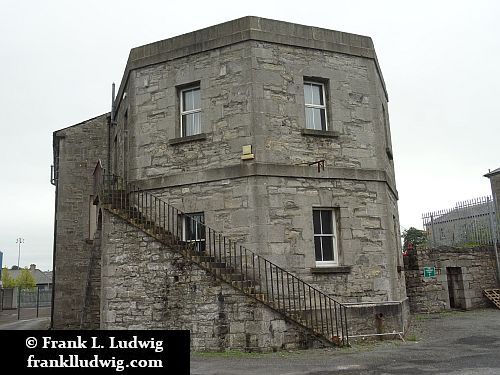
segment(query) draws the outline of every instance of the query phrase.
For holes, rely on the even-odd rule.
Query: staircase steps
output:
[[[500,289],[485,289],[483,292],[488,299],[498,308],[500,309]]]
[[[102,197],[99,201],[102,207],[107,209],[143,231],[170,248],[196,263],[208,272],[249,296],[282,314],[285,319],[293,321],[310,330],[316,337],[335,345],[348,345],[348,336],[346,323],[340,317],[345,314],[346,307],[297,277],[262,257],[235,243],[221,234],[209,228],[203,223],[196,224],[200,229],[203,225],[205,242],[197,242],[184,241],[180,238],[184,230],[183,218],[188,216],[150,193],[133,188],[124,190],[126,185],[119,177],[114,176],[110,185],[105,185],[101,192]],[[198,247],[203,243],[203,247]]]

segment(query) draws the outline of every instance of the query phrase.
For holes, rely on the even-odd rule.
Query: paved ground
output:
[[[43,307],[39,309],[39,318],[36,318],[36,308],[22,308],[20,312],[20,320],[17,319],[18,315],[17,309],[0,311],[0,330],[25,329],[48,329],[50,322],[50,308]]]
[[[43,318],[38,318],[15,321],[15,322],[0,324],[0,330],[47,330],[50,325],[50,318],[45,317]]]
[[[486,309],[467,312],[453,312],[441,314],[415,316],[406,341],[387,341],[368,344],[354,344],[352,348],[344,349],[323,349],[265,354],[238,353],[224,354],[193,354],[191,358],[191,374],[211,375],[215,374],[268,375],[318,375],[339,374],[343,375],[358,374],[403,374],[407,375],[418,374],[468,374],[495,375],[500,374],[500,309]]]

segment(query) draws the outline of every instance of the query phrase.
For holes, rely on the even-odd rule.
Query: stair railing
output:
[[[347,307],[288,271],[239,244],[191,216],[172,206],[163,200],[133,184],[125,183],[121,177],[102,173],[102,181],[99,196],[101,204],[106,204],[123,214],[128,221],[137,225],[161,241],[182,252],[217,277],[289,318],[311,330],[316,334],[339,346],[348,345]],[[186,238],[186,224],[198,229],[198,236],[194,241]]]

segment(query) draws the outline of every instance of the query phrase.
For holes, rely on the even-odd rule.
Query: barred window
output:
[[[199,252],[205,252],[205,237],[204,212],[194,213],[183,215],[183,239],[185,242],[192,243],[195,249]]]

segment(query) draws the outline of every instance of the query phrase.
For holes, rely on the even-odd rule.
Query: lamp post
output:
[[[20,263],[20,253],[21,243],[24,243],[24,239],[20,237],[16,239],[16,243],[18,243],[18,249],[19,247],[18,256],[18,261],[17,266],[19,271]]]
[[[20,253],[21,243],[24,243],[24,239],[20,237],[16,239],[16,243],[18,243],[19,252],[18,253],[18,265],[17,263],[19,275],[20,275],[19,266],[20,268]],[[17,316],[18,321],[20,318],[20,313],[21,295],[21,289],[22,288],[18,287],[18,297]]]

